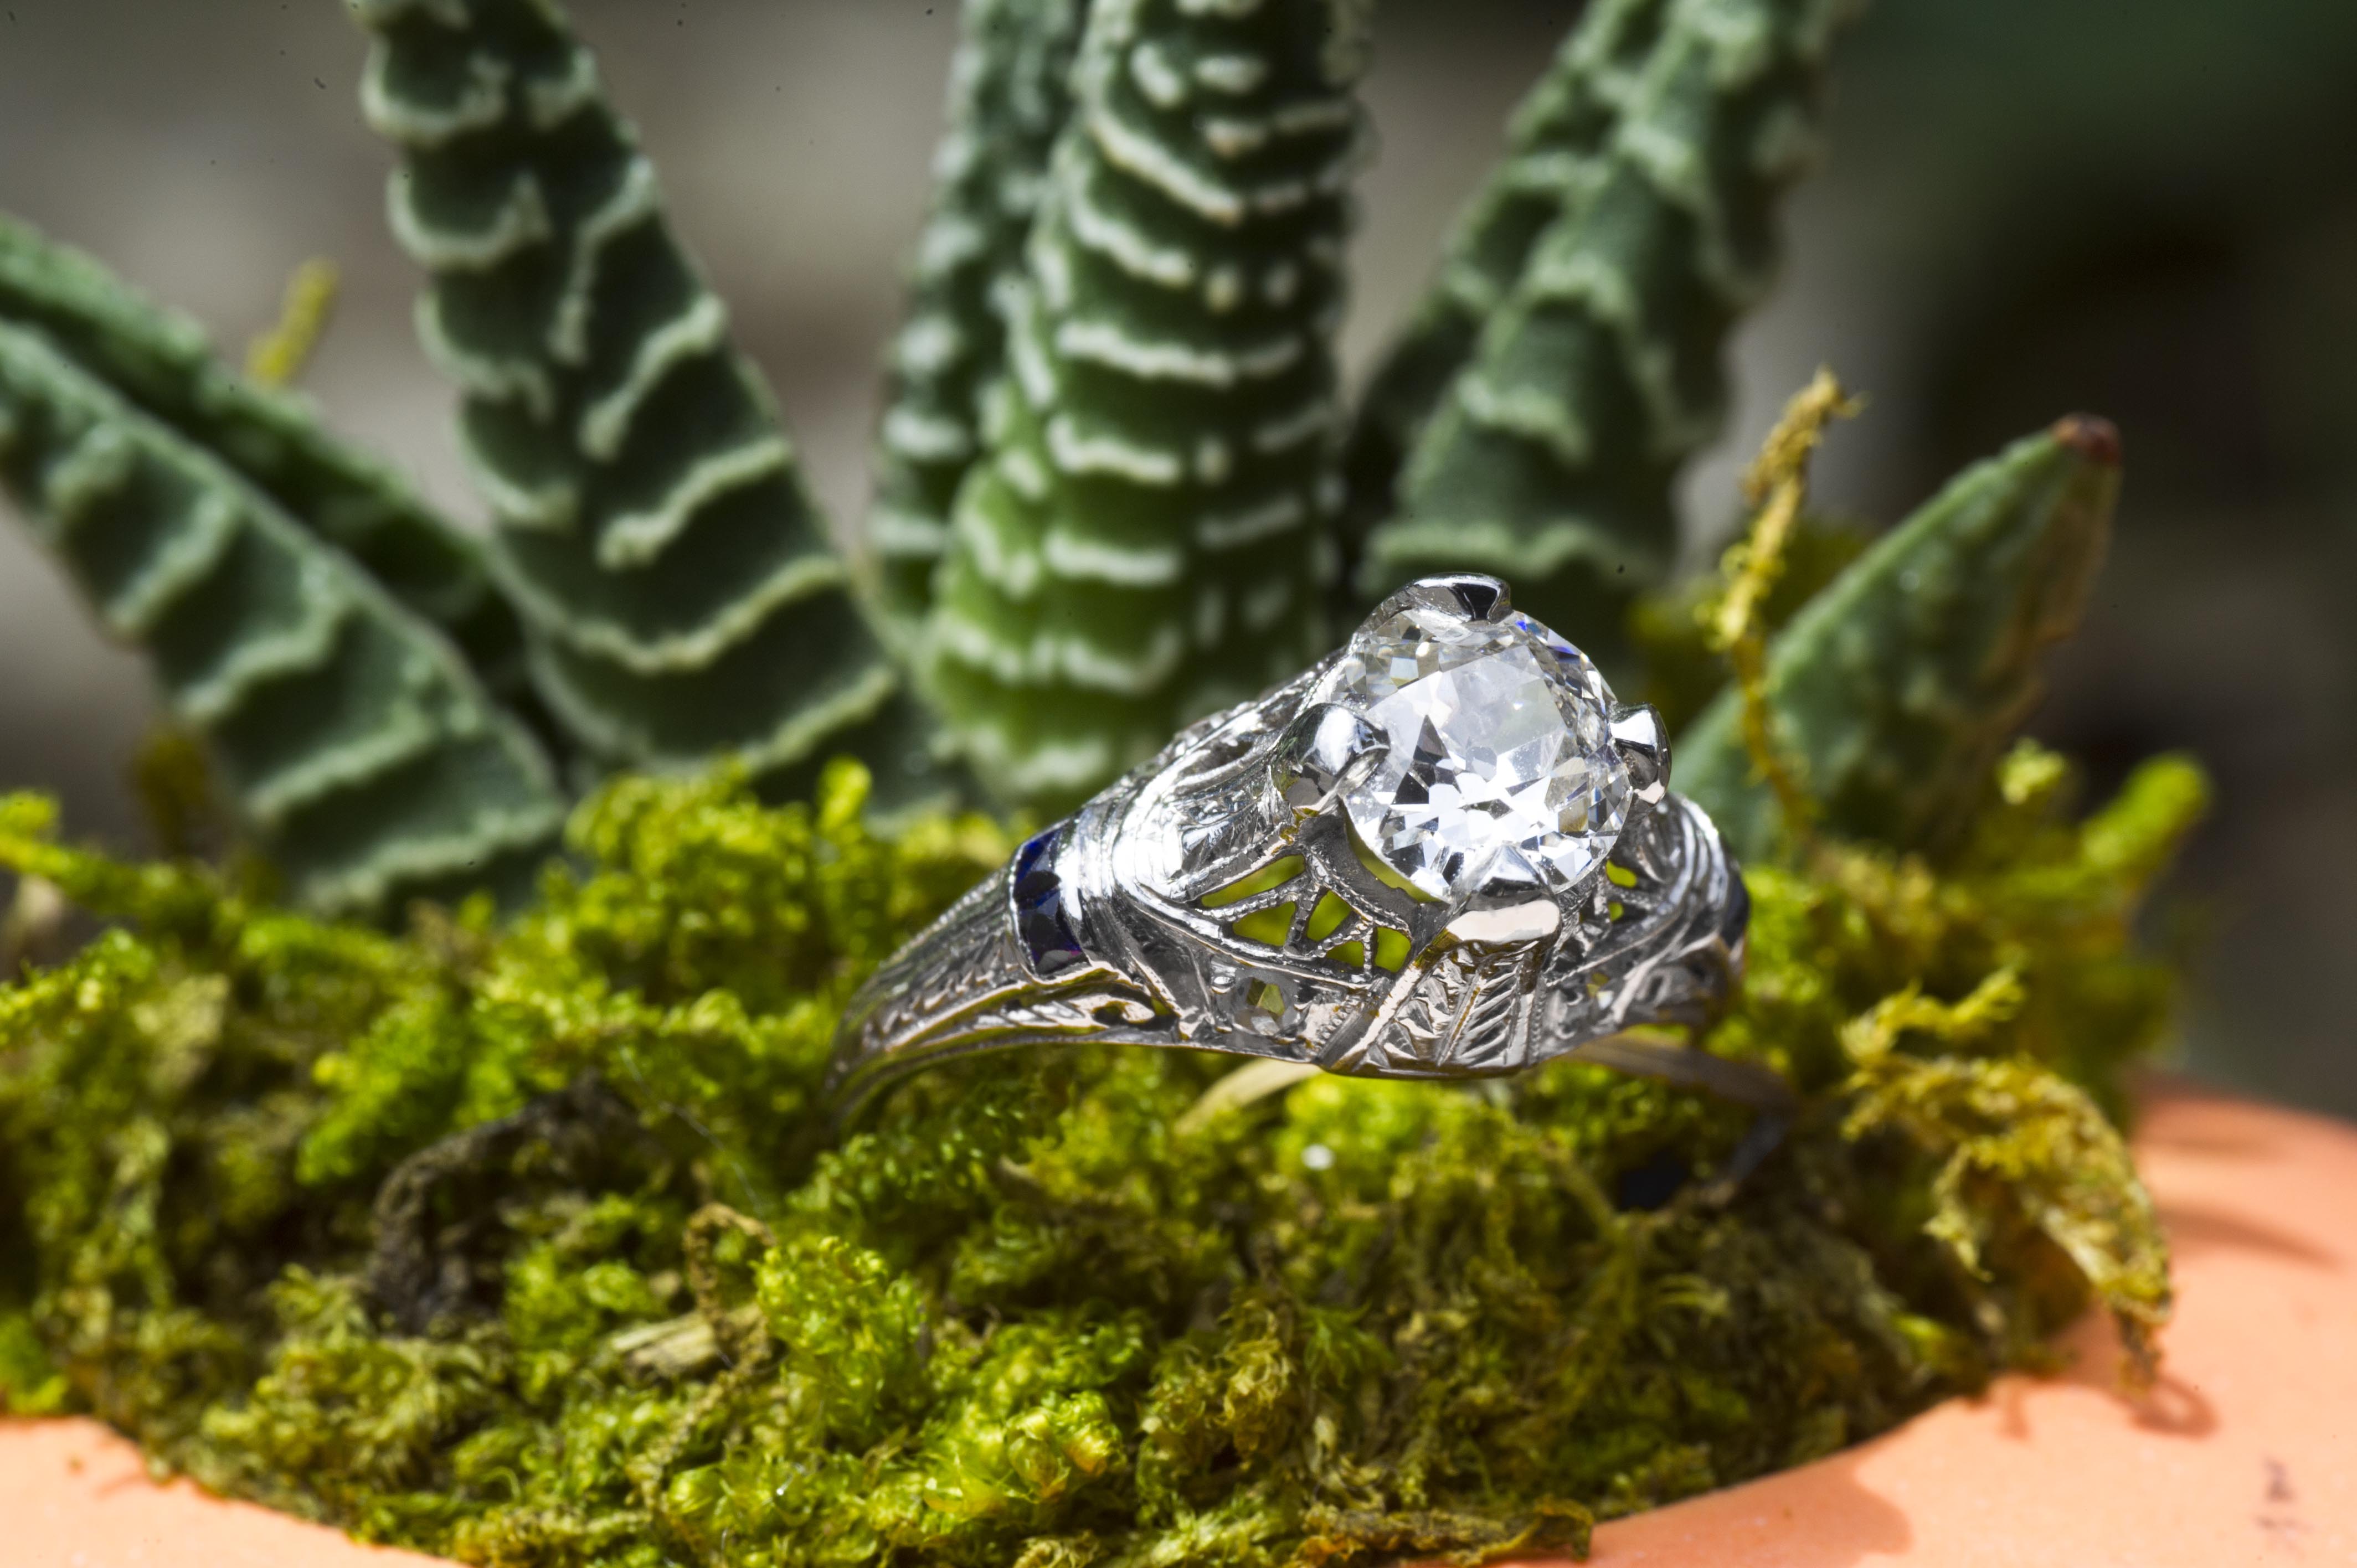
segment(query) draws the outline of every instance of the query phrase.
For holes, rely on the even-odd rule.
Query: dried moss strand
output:
[[[1764,689],[1779,745],[1797,759],[1828,829],[1903,848],[1940,851],[1955,848],[2007,741],[2039,700],[2045,651],[2074,630],[2104,553],[2119,478],[2117,437],[2104,423],[2077,415],[1969,469],[1854,564],[1796,617],[1769,648]],[[1709,810],[1738,854],[1751,859],[1774,854],[1782,821],[1772,792],[1756,779],[1742,735],[1740,693],[1726,691],[1677,742],[1679,786]]]
[[[1885,998],[1844,1027],[1844,1043],[1857,1067],[1844,1133],[1854,1139],[1889,1129],[1903,1133],[1941,1162],[1932,1190],[1938,1208],[1925,1229],[1975,1277],[1989,1276],[1984,1249],[2007,1223],[2026,1221],[2064,1252],[2113,1315],[2121,1332],[2126,1376],[2133,1386],[2148,1387],[2158,1371],[2158,1336],[2172,1312],[2167,1243],[2150,1197],[2136,1178],[2126,1142],[2085,1092],[2062,1080],[2024,1071],[2019,1062],[1945,1054],[1926,1059],[1898,1049],[1903,1036],[1926,1036],[1950,1050],[1980,1047],[2020,1013],[2029,999],[2017,972],[2002,968],[1953,1005],[1927,998],[1915,984]],[[2001,1203],[1990,1203],[1994,1187],[2012,1188]]]
[[[384,465],[329,435],[301,398],[241,379],[221,361],[198,326],[144,297],[92,258],[0,215],[0,320],[39,329],[48,341],[121,397],[229,467],[278,504],[284,514],[350,556],[403,607],[437,628],[459,648],[481,681],[502,702],[531,717],[534,704],[523,667],[522,633],[513,612],[493,588],[479,542],[430,506]]]
[[[865,623],[814,510],[767,387],[730,339],[726,312],[668,225],[651,167],[555,5],[536,0],[364,0],[350,9],[372,38],[362,98],[370,122],[402,149],[390,199],[394,232],[431,276],[418,320],[429,353],[461,390],[463,448],[495,514],[494,568],[526,621],[533,681],[560,725],[599,764],[673,770],[733,757],[780,792],[806,789],[827,755],[852,751],[871,762],[883,802],[900,806],[947,789],[924,719]]]
[[[1854,416],[1860,404],[1845,393],[1829,371],[1821,368],[1812,382],[1791,401],[1743,480],[1744,498],[1757,509],[1749,532],[1723,556],[1724,591],[1697,609],[1709,648],[1727,658],[1740,701],[1742,734],[1755,778],[1768,786],[1792,836],[1804,840],[1813,824],[1814,811],[1800,769],[1783,752],[1774,732],[1767,689],[1765,608],[1783,575],[1788,550],[1807,500],[1808,465],[1827,426],[1835,419]]]
[[[934,190],[911,267],[907,316],[889,353],[889,380],[875,456],[876,494],[866,532],[879,571],[879,600],[888,626],[913,640],[930,607],[957,489],[985,449],[986,401],[1005,370],[1005,313],[1022,275],[1024,247],[1048,177],[1049,154],[1071,110],[1070,79],[1086,16],[1086,0],[963,0],[959,47],[952,61],[946,131],[934,156]]]
[[[112,393],[37,332],[0,325],[0,477],[111,631],[145,650],[174,714],[207,737],[242,817],[305,902],[330,912],[384,913],[401,897],[482,884],[517,892],[554,843],[564,810],[548,765],[519,725],[498,711],[448,646],[239,477]]]
[[[1828,56],[1850,0],[1673,0],[1590,182],[1535,242],[1515,285],[1484,327],[1474,353],[1416,440],[1399,484],[1397,510],[1370,534],[1357,586],[1370,598],[1426,570],[1470,568],[1494,572],[1513,583],[1516,603],[1616,664],[1630,598],[1664,575],[1678,543],[1671,491],[1681,464],[1721,428],[1727,395],[1723,349],[1732,322],[1765,293],[1778,257],[1775,219],[1781,196],[1811,163]]]
[[[928,673],[985,774],[1007,798],[1053,810],[1076,802],[1166,740],[1181,723],[1294,671],[1325,648],[1321,599],[1330,571],[1327,536],[1341,499],[1333,451],[1340,252],[1361,131],[1351,88],[1362,16],[1335,0],[1272,0],[1252,6],[1144,0],[1092,10],[1079,72],[1075,114],[1056,153],[1010,328],[1008,374],[994,413],[988,458],[965,479],[925,641]]]

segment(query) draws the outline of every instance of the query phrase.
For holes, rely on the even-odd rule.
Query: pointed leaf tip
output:
[[[2123,465],[2122,441],[2116,425],[2097,415],[2076,413],[2063,416],[2050,428],[2052,437],[2090,463],[2115,469]]]
[[[1768,702],[1828,827],[1839,834],[1933,854],[1957,844],[2005,745],[2040,697],[2044,653],[2076,630],[2104,558],[2120,481],[2118,434],[2106,421],[2073,415],[1966,469],[1867,552],[1795,616],[1768,649]],[[1740,735],[1738,703],[1726,693],[1677,739],[1679,789],[1711,812],[1738,854],[1754,861],[1773,852],[1784,813],[1757,778]]]

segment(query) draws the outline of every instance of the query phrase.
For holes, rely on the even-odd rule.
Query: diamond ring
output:
[[[1363,1076],[1435,1078],[1502,1074],[1567,1055],[1684,1082],[1770,1111],[1788,1109],[1792,1092],[1775,1073],[1670,1040],[1624,1035],[1632,1026],[1706,1024],[1740,975],[1749,901],[1740,875],[1704,811],[1668,790],[1670,747],[1654,710],[1620,704],[1591,660],[1550,628],[1513,610],[1502,582],[1471,575],[1424,578],[1386,599],[1336,653],[1263,697],[1192,725],[1157,756],[1044,832],[878,971],[848,1008],[831,1069],[828,1096],[841,1115],[906,1070],[976,1050],[1061,1042],[1108,1042],[1217,1050]]]

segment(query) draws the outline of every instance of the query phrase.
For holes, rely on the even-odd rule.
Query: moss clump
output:
[[[862,776],[838,768],[813,807],[762,808],[735,781],[613,784],[572,825],[576,861],[510,926],[475,904],[388,935],[263,908],[198,867],[124,865],[56,845],[42,802],[0,803],[0,863],[50,880],[113,925],[67,962],[0,988],[0,1380],[16,1408],[92,1410],[210,1487],[481,1564],[1289,1564],[1584,1548],[1589,1522],[1811,1458],[2040,1354],[2041,1336],[2096,1295],[2144,1357],[2167,1305],[2166,1256],[2114,1126],[2123,1066],[2154,1040],[2169,982],[2128,942],[2136,899],[2201,805],[2199,775],[2164,760],[2084,822],[2072,820],[2061,765],[2031,749],[2009,757],[1967,849],[1943,868],[1843,845],[1756,876],[1752,980],[1715,1047],[1785,1069],[1805,1108],[1767,1156],[1742,1112],[1674,1089],[1570,1064],[1472,1088],[1322,1078],[1191,1116],[1229,1058],[1130,1050],[1021,1054],[920,1076],[840,1143],[813,1108],[836,1009],[858,977],[1008,848],[984,821],[931,819],[886,839],[861,825]]]

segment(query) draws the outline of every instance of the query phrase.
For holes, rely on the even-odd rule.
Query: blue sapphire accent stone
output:
[[[1016,930],[1034,976],[1043,980],[1089,961],[1065,907],[1062,883],[1056,867],[1056,854],[1066,825],[1059,824],[1039,833],[1023,845],[1015,858],[1010,895]]]

